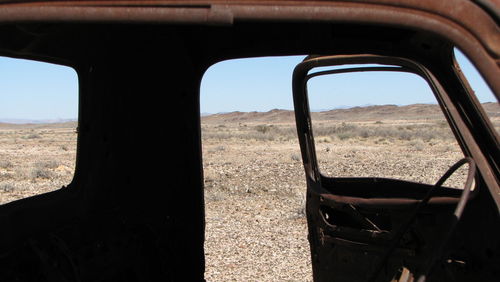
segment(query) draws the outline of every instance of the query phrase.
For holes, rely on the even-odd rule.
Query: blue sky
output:
[[[310,79],[308,83],[308,94],[310,107],[312,111],[316,111],[327,110],[337,108],[348,108],[356,106],[362,106],[388,104],[404,105],[420,103],[421,104],[435,104],[436,100],[431,90],[425,80],[419,76],[411,73],[394,72],[386,71],[369,71],[365,72],[345,73],[319,76]]]
[[[236,111],[268,111],[272,109],[293,109],[291,82],[292,73],[294,68],[306,56],[290,56],[288,57],[267,57],[248,59],[240,59],[220,62],[210,67],[205,74],[201,86],[201,113],[212,113]],[[350,106],[360,106],[376,104],[391,104],[404,105],[416,103],[435,103],[435,99],[423,79],[413,74],[381,73],[367,73],[332,75],[311,79],[308,90],[310,98],[310,109],[319,110]],[[457,59],[481,102],[491,102],[496,101],[488,86],[484,82],[475,69],[462,53],[457,52]]]
[[[35,120],[58,119],[73,119],[77,117],[78,93],[78,81],[76,73],[73,69],[68,67],[57,65],[26,60],[13,59],[4,57],[0,57],[0,119],[26,119]]]
[[[212,113],[236,111],[266,111],[277,108],[282,109],[293,109],[291,91],[291,77],[294,68],[305,56],[289,56],[287,57],[267,57],[231,60],[218,63],[209,68],[204,76],[201,87],[201,113]],[[77,113],[78,78],[75,71],[68,67],[38,62],[0,57],[0,120],[13,119],[43,120],[54,119],[76,119]],[[392,104],[433,103],[433,98],[422,79],[406,74],[370,73],[351,76],[346,74],[312,79],[310,84],[311,108],[319,110],[338,107],[375,104]],[[482,103],[496,100],[477,73],[460,52],[457,57]],[[388,85],[387,81],[395,82]]]

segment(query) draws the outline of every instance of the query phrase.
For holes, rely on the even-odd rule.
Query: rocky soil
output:
[[[204,153],[206,214],[206,281],[311,281],[311,271],[306,222],[304,214],[305,177],[300,158],[299,145],[294,141],[227,140],[204,140]],[[403,141],[397,140],[383,144],[376,144],[374,140],[353,139],[349,140],[318,144],[317,151],[325,174],[348,176],[378,176],[391,177],[433,184],[461,155],[457,147],[450,141],[440,143]],[[463,170],[448,184],[460,186],[463,182]]]
[[[205,185],[206,217],[206,240],[205,245],[207,281],[310,281],[312,277],[305,214],[305,179],[299,146],[289,112],[271,111],[268,117],[255,113],[234,113],[209,117],[203,119],[203,158]],[[316,128],[316,149],[321,173],[331,176],[374,176],[395,178],[427,183],[434,183],[455,162],[463,156],[449,133],[444,133],[443,121],[429,120],[382,120],[378,117],[373,120],[321,120],[320,127]],[[60,188],[71,181],[75,161],[76,135],[74,126],[29,127],[0,125],[0,204]],[[459,187],[464,183],[464,170],[454,175],[447,185]],[[496,117],[493,124],[498,124],[500,120]]]
[[[76,153],[76,124],[69,124],[57,126],[53,125],[34,125],[30,126],[12,125],[0,125],[0,204],[55,190],[70,183],[74,172]]]
[[[307,281],[311,279],[310,263],[303,197],[305,190],[305,180],[301,163],[295,156],[300,155],[298,144],[291,142],[273,142],[245,140],[234,140],[226,142],[207,140],[204,145],[205,188],[206,210],[206,281]]]

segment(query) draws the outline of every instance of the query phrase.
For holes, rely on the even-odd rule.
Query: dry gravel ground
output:
[[[300,158],[300,148],[295,140],[283,141],[225,139],[221,140],[204,140],[205,193],[206,203],[206,281],[311,281],[312,277],[304,209],[305,177]],[[317,149],[319,157],[322,161],[323,169],[327,174],[347,176],[386,176],[422,182],[433,183],[456,161],[461,158],[461,154],[452,140],[408,141],[394,140],[381,143],[369,138],[357,139],[335,140],[318,144]],[[455,176],[451,184],[462,185],[463,171]]]
[[[298,144],[294,142],[281,142],[242,140],[206,140],[203,147],[204,151],[206,214],[206,281],[311,281],[310,262],[306,223],[303,213],[303,195],[305,191],[305,180],[300,160],[291,157],[300,154]]]
[[[203,125],[203,151],[206,209],[206,281],[310,281],[312,277],[306,223],[304,212],[305,179],[300,156],[299,146],[294,135],[295,131],[291,123],[253,123],[239,121],[232,123],[218,124],[214,122]],[[370,126],[368,131],[359,130],[364,124],[350,125],[337,121],[330,126],[343,130],[339,132],[326,132],[317,138],[317,152],[322,172],[329,175],[350,176],[379,176],[400,178],[415,181],[434,183],[461,155],[455,142],[446,135],[428,135],[430,127],[418,126],[397,129],[401,125],[394,124],[395,130],[388,130],[392,125],[385,121],[382,125],[374,120],[364,125]],[[75,162],[76,136],[74,124],[58,127],[44,128],[39,126],[23,127],[0,126],[0,204],[17,199],[57,189],[71,181]],[[463,181],[458,173],[455,182],[459,186]],[[384,131],[375,134],[373,130],[385,127]]]
[[[76,122],[58,125],[10,125],[0,124],[0,204],[58,189],[71,182],[74,173],[76,145]]]

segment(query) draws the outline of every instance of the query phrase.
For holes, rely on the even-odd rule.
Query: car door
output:
[[[295,68],[293,78],[293,92],[297,129],[307,183],[306,210],[314,281],[422,281],[467,281],[479,273],[470,266],[484,262],[482,252],[488,247],[465,243],[456,237],[479,239],[470,231],[474,221],[481,213],[479,206],[488,206],[492,203],[485,199],[490,190],[485,175],[492,175],[484,169],[491,168],[491,162],[485,161],[489,157],[476,147],[479,140],[489,139],[494,144],[495,137],[484,131],[480,139],[467,127],[460,109],[467,103],[449,93],[450,85],[462,85],[464,95],[470,92],[458,76],[447,76],[435,73],[413,58],[372,54],[341,54],[329,56],[309,56]],[[353,73],[373,73],[378,72],[410,73],[420,76],[426,81],[446,119],[445,126],[449,125],[464,157],[456,163],[450,163],[450,169],[439,172],[442,176],[434,184],[382,176],[346,176],[327,175],[320,168],[318,156],[316,128],[311,117],[318,114],[310,105],[309,81],[315,77]],[[443,183],[461,167],[465,167],[465,175],[458,188],[444,187]],[[337,152],[335,139],[327,148],[329,152]],[[498,155],[498,148],[492,146],[488,154]],[[436,169],[431,167],[423,172],[435,173]],[[439,66],[453,70],[453,64]],[[355,154],[347,161],[356,162]],[[476,231],[487,227],[475,225]],[[494,234],[498,231],[496,227],[489,231]],[[483,121],[482,125],[489,126],[488,121]],[[410,173],[402,169],[399,174]],[[469,211],[463,216],[466,206]]]

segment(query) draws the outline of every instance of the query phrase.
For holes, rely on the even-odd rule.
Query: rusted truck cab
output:
[[[0,55],[66,65],[75,69],[79,79],[78,147],[75,177],[69,185],[53,192],[16,201],[0,206],[0,281],[204,281],[204,209],[199,94],[202,75],[212,64],[227,59],[266,56],[311,54],[295,71],[293,87],[297,128],[307,184],[307,215],[314,281],[493,281],[499,277],[500,253],[500,156],[499,137],[453,58],[453,49],[458,48],[471,60],[498,99],[500,95],[500,16],[498,2],[457,0],[443,1],[380,0],[356,1],[125,1],[0,1]],[[441,108],[464,154],[463,163],[469,163],[469,179],[462,190],[453,190],[434,185],[421,185],[389,179],[339,178],[324,177],[317,169],[309,123],[310,115],[304,83],[312,67],[341,65],[346,63],[375,64],[399,67],[422,76],[432,87]],[[376,216],[381,213],[385,215],[383,223]]]

